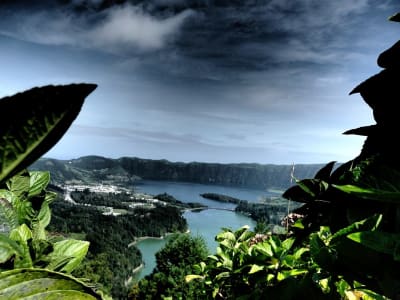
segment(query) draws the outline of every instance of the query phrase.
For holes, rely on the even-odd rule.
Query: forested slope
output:
[[[66,161],[51,159],[42,159],[38,161],[31,167],[32,169],[47,170],[51,172],[53,180],[60,182],[64,182],[73,179],[85,181],[104,181],[106,180],[125,183],[133,182],[139,178],[150,180],[164,180],[212,184],[264,189],[271,188],[285,189],[289,187],[292,167],[291,165],[276,165],[270,164],[266,165],[245,163],[237,164],[202,163],[196,162],[186,163],[178,162],[172,162],[165,160],[154,160],[131,157],[125,157],[117,159],[113,159],[96,156],[88,156]],[[295,166],[294,174],[296,178],[305,178],[312,177],[322,165],[314,164],[300,164]]]

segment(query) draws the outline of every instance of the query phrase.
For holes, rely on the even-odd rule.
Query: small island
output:
[[[201,197],[212,200],[220,202],[229,203],[238,204],[243,200],[229,196],[221,194],[215,193],[204,193],[199,195],[201,196]]]

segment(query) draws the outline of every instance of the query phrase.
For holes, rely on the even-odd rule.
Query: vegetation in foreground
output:
[[[69,275],[80,263],[88,250],[89,242],[70,239],[53,239],[47,235],[46,228],[50,221],[51,215],[49,205],[55,198],[55,194],[46,190],[50,177],[48,172],[28,172],[24,169],[49,150],[63,135],[78,114],[86,96],[94,90],[97,86],[88,84],[62,86],[48,86],[34,89],[0,100],[0,108],[4,115],[13,117],[12,122],[6,117],[0,119],[0,136],[2,141],[0,145],[0,219],[4,233],[0,233],[0,299],[22,299],[26,297],[42,299],[55,299],[61,297],[65,299],[105,299],[103,295],[91,286]]]
[[[384,70],[357,86],[351,93],[359,93],[373,110],[376,124],[351,130],[345,133],[368,136],[359,156],[334,170],[334,162],[329,163],[318,172],[313,179],[296,180],[297,184],[286,191],[284,197],[305,204],[283,219],[288,231],[281,235],[266,232],[256,233],[245,227],[238,230],[224,229],[216,238],[219,244],[216,254],[212,255],[192,266],[193,272],[185,277],[188,283],[202,283],[203,299],[398,299],[400,295],[400,165],[397,149],[393,145],[393,139],[398,135],[397,113],[399,109],[398,94],[398,84],[400,43],[399,42],[379,56],[378,63]],[[180,286],[170,291],[163,299],[172,299],[182,291]],[[400,22],[400,13],[390,19]]]

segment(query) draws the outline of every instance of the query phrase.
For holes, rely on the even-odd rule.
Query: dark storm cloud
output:
[[[141,6],[128,3],[117,5],[102,9],[93,9],[98,1],[85,1],[86,5],[82,8],[81,1],[72,1],[66,4],[55,6],[54,4],[47,6],[43,4],[39,5],[25,5],[21,0],[9,5],[2,5],[3,18],[0,22],[0,33],[19,39],[41,44],[75,46],[103,51],[125,56],[136,55],[143,52],[161,49],[172,40],[186,18],[192,13],[188,10],[162,17],[156,17],[152,15]]]
[[[291,0],[237,1],[205,0],[201,1],[165,0],[137,1],[62,0],[58,1],[8,1],[2,4],[4,13],[1,24],[1,33],[29,41],[46,44],[79,46],[109,52],[129,58],[140,56],[143,61],[149,63],[164,63],[170,70],[169,64],[179,66],[175,73],[193,75],[190,70],[196,70],[200,78],[220,79],[220,75],[228,71],[261,71],[283,65],[295,66],[304,64],[317,65],[333,63],[347,51],[348,41],[358,33],[359,29],[350,27],[361,17],[373,7],[378,10],[387,10],[391,2],[383,1],[377,4],[367,0],[342,1],[329,1],[311,0],[295,1]],[[151,56],[145,56],[150,50]],[[379,16],[379,11],[373,11]],[[10,7],[19,9],[5,9]]]

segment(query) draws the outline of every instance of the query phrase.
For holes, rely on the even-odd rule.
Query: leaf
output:
[[[348,234],[360,231],[373,231],[377,230],[377,229],[381,223],[382,219],[382,214],[376,214],[366,219],[359,221],[355,222],[344,228],[336,232],[331,238],[331,242],[335,242],[337,239],[348,235]]]
[[[50,223],[51,217],[51,211],[49,207],[48,203],[45,202],[43,203],[37,218],[43,227],[44,228]]]
[[[294,277],[305,274],[309,271],[305,269],[294,269],[292,270],[287,270],[279,272],[277,277],[278,281],[281,281],[286,279],[290,277]]]
[[[50,174],[49,172],[39,171],[31,171],[30,174],[29,197],[40,195],[45,189],[50,181]]]
[[[23,252],[21,248],[17,243],[6,236],[1,234],[0,235],[0,263],[4,263],[8,261],[12,256],[17,255],[22,256]]]
[[[329,182],[331,173],[336,162],[334,161],[332,161],[330,162],[318,171],[314,177],[316,179],[324,180],[325,181]]]
[[[292,247],[295,240],[295,238],[289,238],[285,240],[284,240],[281,245],[284,249],[288,251]]]
[[[273,255],[272,247],[268,241],[265,241],[261,243],[258,243],[252,246],[252,249],[254,249],[261,253],[262,254],[266,255],[268,257],[272,257]]]
[[[251,267],[250,272],[249,270],[248,274],[252,274],[256,273],[265,269],[265,267],[261,265],[259,265],[253,264]]]
[[[307,203],[317,199],[320,195],[328,189],[329,185],[327,182],[317,179],[303,179],[305,180],[300,180],[296,182],[297,186],[292,187],[287,190],[282,196],[287,199],[296,201],[301,202]]]
[[[219,274],[215,276],[215,280],[218,280],[224,278],[228,278],[230,277],[230,273],[228,272],[223,272],[219,273]]]
[[[29,173],[26,171],[24,171],[19,174],[14,176],[9,180],[7,182],[7,186],[10,192],[12,192],[20,202],[26,199],[29,193],[30,181]],[[0,149],[1,151],[1,146]]]
[[[220,233],[216,236],[216,241],[220,242],[225,240],[232,241],[236,241],[236,239],[235,234],[229,231],[225,231]]]
[[[0,273],[0,299],[16,300],[19,299],[53,299],[57,300],[62,299],[91,300],[98,299],[102,299],[101,295],[97,293],[92,289],[78,280],[68,275],[41,269],[17,269]]]
[[[332,183],[339,182],[346,173],[347,172],[351,169],[353,165],[353,161],[349,161],[343,164],[342,164],[333,171],[330,177],[330,182]]]
[[[400,13],[396,13],[398,14],[393,15],[388,19],[391,21],[400,22]]]
[[[17,228],[19,224],[18,217],[10,202],[4,198],[2,198],[2,194],[0,190],[0,219],[3,220],[4,225],[8,226],[11,229]]]
[[[204,276],[196,275],[186,275],[185,278],[185,282],[188,283],[196,279],[204,280]]]
[[[366,231],[362,232],[358,232],[350,234],[347,237],[352,240],[380,253],[392,254],[396,260],[397,257],[397,250],[399,246],[400,240],[400,234],[391,233],[378,231]]]
[[[23,224],[18,227],[14,229],[11,231],[9,237],[13,240],[22,243],[27,243],[28,239],[32,239],[32,233],[31,231],[26,224]]]
[[[243,226],[234,232],[236,240],[239,241],[241,241],[246,238],[246,236],[250,233],[252,233],[249,230],[250,227],[248,225],[244,225],[246,226]]]
[[[45,199],[45,203],[46,202],[49,204],[55,200],[57,196],[57,193],[55,192],[50,191],[46,191]]]
[[[310,244],[310,252],[313,260],[322,268],[329,270],[333,264],[335,258],[330,251],[330,250],[324,243],[318,235],[317,233],[313,233],[312,235],[311,233]]]
[[[357,186],[351,185],[331,185],[335,188],[345,193],[359,198],[376,202],[387,203],[400,204],[400,192],[389,192],[384,190],[370,189],[362,188]]]
[[[60,271],[69,273],[73,271],[80,263],[86,255],[89,246],[89,242],[77,240],[69,239],[54,243],[54,251],[50,255],[51,262],[48,267],[50,269],[60,269]]]
[[[316,199],[315,198],[315,197],[304,191],[300,186],[296,185],[291,187],[284,192],[282,196],[283,197],[286,199],[298,202],[304,203],[308,203]]]
[[[64,134],[79,113],[82,105],[86,96],[90,94],[97,86],[93,84],[73,84],[64,86],[47,86],[39,88],[35,88],[0,100],[0,109],[3,113],[3,117],[0,120],[0,136],[3,140],[0,144],[0,151],[2,159],[0,161],[0,182],[3,182],[27,167],[49,150]]]
[[[309,251],[309,249],[307,248],[300,248],[296,250],[294,254],[293,254],[295,259],[298,260],[300,260],[301,256],[305,253]]]

